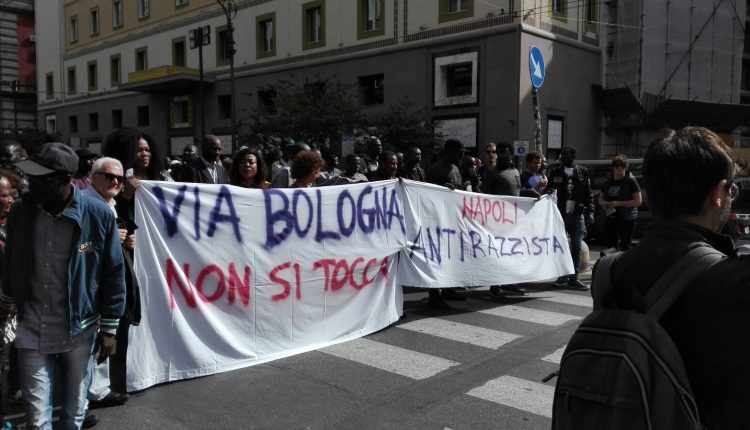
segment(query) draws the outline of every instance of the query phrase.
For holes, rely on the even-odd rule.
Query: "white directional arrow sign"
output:
[[[530,76],[532,84],[536,89],[542,86],[545,76],[545,68],[544,59],[541,51],[537,46],[532,46],[529,51],[529,66]]]

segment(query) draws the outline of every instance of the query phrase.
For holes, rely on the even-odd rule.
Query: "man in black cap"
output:
[[[21,385],[26,409],[27,428],[51,429],[53,385],[60,386],[63,392],[59,426],[64,429],[77,429],[82,427],[87,406],[86,396],[93,353],[101,363],[115,351],[115,334],[125,303],[124,265],[115,217],[109,207],[84,195],[69,183],[78,166],[78,158],[71,148],[61,143],[47,143],[38,148],[32,157],[16,165],[29,176],[30,191],[14,204],[8,217],[8,236],[6,247],[6,270],[2,285],[1,310],[7,313],[15,303],[18,322],[15,346],[18,350]],[[57,365],[61,368],[57,379],[54,370]]]
[[[71,183],[79,189],[82,190],[88,188],[91,182],[91,176],[90,176],[93,164],[100,156],[88,148],[80,148],[75,151],[79,161],[77,170],[73,176]]]

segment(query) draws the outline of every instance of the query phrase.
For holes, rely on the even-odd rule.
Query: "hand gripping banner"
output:
[[[130,330],[127,364],[128,391],[140,390],[155,384],[227,371],[262,363],[365,336],[397,321],[402,311],[401,284],[435,288],[464,285],[480,285],[539,280],[573,272],[562,220],[552,198],[535,199],[498,197],[460,192],[408,181],[393,181],[322,188],[253,190],[230,186],[142,181],[136,196],[137,241],[134,266],[141,288],[142,322]]]

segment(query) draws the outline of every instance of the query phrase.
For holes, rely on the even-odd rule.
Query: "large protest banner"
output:
[[[542,280],[574,272],[563,221],[553,195],[545,195],[540,200],[506,196],[501,197],[453,190],[425,183],[409,182],[404,191],[407,244],[398,270],[401,284],[423,287],[447,287],[509,284]]]
[[[250,190],[227,186],[188,184],[143,181],[136,197],[137,240],[135,264],[140,285],[143,314],[140,326],[130,328],[127,379],[128,390],[140,390],[154,384],[222,372],[261,363],[357,338],[379,330],[398,320],[402,306],[401,288],[397,288],[396,271],[397,255],[405,243],[405,224],[396,181],[306,190]]]
[[[432,287],[484,285],[544,279],[573,272],[562,220],[550,196],[537,200],[464,193],[422,183],[389,181],[326,188],[250,190],[229,186],[142,181],[136,197],[137,240],[135,266],[141,288],[142,322],[130,330],[127,364],[127,390],[141,390],[158,383],[218,373],[278,359],[364,336],[396,322],[402,311],[401,285]]]

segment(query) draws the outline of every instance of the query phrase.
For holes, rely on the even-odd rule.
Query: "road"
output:
[[[93,410],[100,422],[95,429],[355,429],[549,429],[555,379],[543,384],[542,378],[557,369],[562,351],[581,319],[592,311],[589,293],[554,288],[550,283],[529,284],[527,296],[496,299],[489,296],[487,288],[468,290],[466,302],[451,302],[453,308],[448,311],[433,310],[426,305],[427,294],[419,290],[406,290],[404,295],[406,316],[396,324],[366,337],[319,350],[236,371],[158,386],[134,394],[125,406]]]

